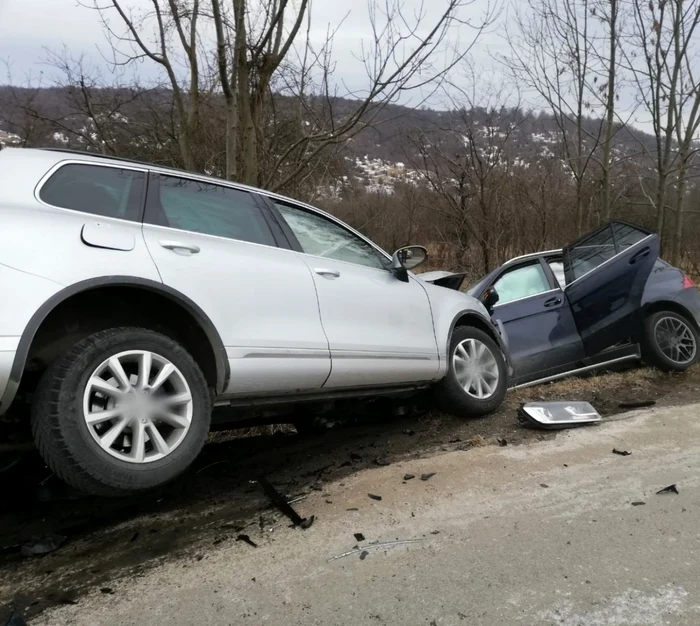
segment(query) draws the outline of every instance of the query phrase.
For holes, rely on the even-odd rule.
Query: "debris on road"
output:
[[[422,473],[420,479],[423,481],[427,481],[435,475],[436,475],[436,472],[431,472],[427,473]]]
[[[295,526],[299,526],[303,529],[310,527],[314,520],[313,516],[307,519],[302,517],[291,507],[286,498],[275,489],[266,478],[262,477],[257,480],[262,487],[264,492],[275,506],[285,515],[290,519]]]
[[[679,494],[679,492],[676,484],[672,484],[656,492],[657,495],[670,493]]]
[[[423,541],[422,539],[409,539],[405,540],[402,540],[379,542],[367,544],[361,548],[356,545],[354,548],[348,551],[332,557],[327,560],[328,563],[363,551],[367,551],[371,549],[379,549],[387,547],[387,548],[401,545],[417,543]]]
[[[104,587],[100,589],[101,594],[112,595],[114,594],[114,590],[112,588],[108,587]]]
[[[543,488],[549,488],[549,485],[545,483],[540,483],[540,486]]]
[[[633,506],[641,506],[646,504],[645,502],[641,501],[635,501],[630,504]]]
[[[258,546],[255,542],[251,540],[249,536],[246,534],[241,534],[237,536],[237,541],[241,541],[246,543],[252,547],[257,548]]]
[[[382,499],[382,497],[378,495],[374,494],[368,493],[368,497],[372,499],[377,501],[381,501]]]
[[[353,508],[347,508],[346,511],[359,511],[359,508],[355,507],[351,507]]]
[[[303,530],[307,529],[312,525],[315,520],[315,516],[311,515],[310,517],[304,519],[299,525]]]
[[[21,554],[26,557],[43,555],[55,551],[65,542],[66,538],[65,536],[57,535],[47,535],[40,537],[32,537],[29,542],[25,543],[21,548]]]
[[[643,408],[654,406],[657,402],[654,400],[644,400],[640,401],[636,401],[620,402],[617,407],[624,409]]]
[[[407,481],[412,479],[415,478],[415,475],[408,473],[404,475],[403,480]]]
[[[616,454],[622,456],[628,456],[632,454],[631,452],[625,450],[621,450],[614,448],[612,451],[613,454]]]
[[[586,402],[577,402],[558,401],[554,402],[523,403],[519,409],[517,415],[518,420],[525,426],[548,429],[555,429],[568,428],[600,422],[602,418],[592,405]]]
[[[361,533],[354,533],[354,536],[357,541],[363,541],[365,540],[365,536]]]
[[[363,550],[360,554],[360,560],[364,560],[369,554],[370,553],[366,550]]]

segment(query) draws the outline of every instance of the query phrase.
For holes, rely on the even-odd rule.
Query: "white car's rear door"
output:
[[[331,373],[328,343],[322,327],[314,282],[309,269],[297,253],[277,247],[274,231],[276,223],[265,218],[266,207],[255,194],[202,179],[158,173],[151,174],[143,230],[146,243],[164,283],[188,297],[202,308],[219,331],[227,353],[232,374],[225,395],[247,395],[261,393],[285,393],[319,389]]]

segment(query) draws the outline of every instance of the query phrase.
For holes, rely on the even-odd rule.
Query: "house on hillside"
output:
[[[21,136],[1,130],[0,131],[0,150],[8,146],[19,145],[21,142]]]

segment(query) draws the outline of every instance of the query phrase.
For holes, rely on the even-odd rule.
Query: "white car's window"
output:
[[[211,183],[176,177],[160,175],[157,178],[157,193],[149,193],[146,222],[183,230],[273,246],[275,241],[252,195],[247,192]]]
[[[142,207],[142,197],[145,173],[140,171],[89,164],[66,164],[58,169],[41,188],[39,196],[42,201],[53,206],[101,216],[139,221]]]
[[[366,242],[341,226],[319,215],[283,204],[275,202],[277,208],[296,237],[305,253],[380,269],[386,269],[375,249]]]
[[[544,271],[540,264],[531,265],[515,269],[505,274],[495,282],[494,286],[499,296],[498,305],[504,304],[519,299],[539,294],[551,290]]]

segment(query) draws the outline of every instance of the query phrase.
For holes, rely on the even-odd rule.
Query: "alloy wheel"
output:
[[[497,362],[489,347],[477,339],[469,338],[457,344],[453,354],[453,367],[457,380],[467,394],[482,401],[490,397],[497,391],[499,380],[499,371]]]
[[[166,358],[153,352],[144,350],[130,350],[113,355],[100,364],[89,377],[83,397],[83,415],[90,434],[103,451],[120,460],[138,464],[149,463],[163,458],[170,454],[182,443],[190,428],[193,411],[193,399],[189,384],[178,368]]]
[[[667,316],[659,318],[654,327],[654,334],[655,340],[659,348],[666,357],[678,365],[684,365],[692,362],[695,358],[697,351],[697,347],[694,334],[686,322],[676,317]]]

